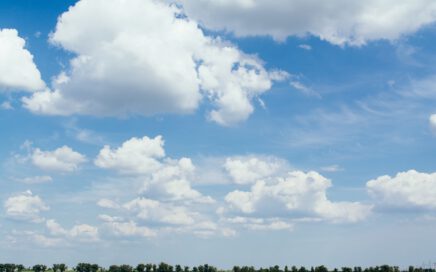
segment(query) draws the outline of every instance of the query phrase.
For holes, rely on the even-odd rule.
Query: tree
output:
[[[315,268],[315,272],[328,272],[328,270],[325,266],[321,265],[322,266],[319,266]]]
[[[137,271],[135,272],[144,272],[145,270],[145,265],[143,264],[139,264],[137,265],[135,270]]]
[[[62,263],[63,264],[53,264],[52,268],[53,270],[53,272],[65,272],[67,270],[67,266],[66,265]]]
[[[17,266],[16,264],[16,268],[17,272],[22,272],[25,268],[22,264],[18,264]]]
[[[109,268],[109,272],[120,272],[120,270],[119,266],[115,265],[111,265]]]
[[[47,266],[40,264],[36,264],[38,265],[34,265],[32,268],[33,271],[36,272],[45,272],[47,270]]]
[[[299,272],[307,272],[307,269],[303,266],[301,266],[298,271]]]
[[[119,272],[133,272],[133,267],[129,265],[123,265],[119,266]]]

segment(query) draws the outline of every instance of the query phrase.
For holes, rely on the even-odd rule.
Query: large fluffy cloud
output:
[[[337,0],[326,1],[310,0],[237,0],[233,1],[225,0],[200,0],[196,1],[184,0],[177,1],[183,3],[188,15],[202,22],[206,27],[214,29],[225,29],[241,36],[254,35],[269,35],[277,39],[282,40],[289,36],[300,36],[311,34],[335,44],[362,45],[369,41],[381,39],[394,40],[404,35],[415,32],[422,27],[436,22],[436,3],[431,0],[418,0],[414,1],[402,0],[379,0],[359,1]]]
[[[163,113],[189,113],[195,111],[203,98],[212,102],[212,108],[209,113],[210,119],[223,125],[231,125],[246,119],[253,111],[252,99],[270,89],[274,80],[283,79],[287,74],[266,71],[261,61],[255,57],[246,55],[234,46],[216,38],[206,36],[194,21],[180,14],[180,10],[174,5],[167,5],[164,1],[148,0],[130,0],[127,5],[123,0],[81,0],[61,16],[50,41],[77,55],[70,63],[70,69],[61,73],[53,83],[53,91],[36,92],[32,97],[24,99],[25,106],[35,113],[67,115],[75,113],[102,116],[116,116],[134,114],[149,115]]]
[[[411,169],[410,171],[398,173],[395,177],[387,176],[387,175],[379,177],[373,180],[368,181],[366,185],[369,192],[381,205],[385,205],[390,207],[403,208],[413,208],[436,209],[436,173],[421,173]]]
[[[49,206],[45,204],[43,200],[39,196],[35,195],[30,191],[27,191],[22,193],[12,196],[7,199],[4,204],[5,211],[7,216],[14,219],[21,220],[37,222],[44,220],[40,215],[40,213],[49,209]]]
[[[45,89],[45,83],[42,81],[40,73],[33,61],[33,56],[25,47],[25,40],[18,36],[17,30],[13,29],[0,29],[0,91],[5,90],[11,90],[34,91]]]
[[[253,185],[249,191],[243,191],[237,190],[229,193],[225,198],[229,211],[239,211],[244,215],[268,217],[295,218],[308,217],[324,219],[335,222],[355,222],[365,219],[371,212],[371,206],[362,204],[358,202],[332,202],[327,197],[326,191],[331,185],[331,181],[315,172],[310,172],[306,173],[299,171],[288,172],[285,176],[272,176],[267,179],[258,181]]]

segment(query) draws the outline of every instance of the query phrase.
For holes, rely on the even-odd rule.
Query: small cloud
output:
[[[388,80],[387,82],[388,86],[392,88],[393,87],[395,86],[396,82],[395,80]]]
[[[434,135],[436,135],[436,114],[432,114],[429,119],[430,128]]]
[[[83,129],[77,126],[77,120],[75,119],[71,119],[70,121],[65,124],[66,133],[70,136],[81,142],[85,143],[90,144],[100,145],[105,142],[103,138],[95,132],[91,130],[87,129]]]
[[[53,181],[52,177],[48,176],[33,176],[35,177],[30,177],[15,179],[16,181],[27,184],[36,184],[49,183]]]
[[[267,109],[265,102],[260,98],[258,98],[259,105],[263,108],[261,109],[265,109],[263,110]]]
[[[321,95],[317,92],[315,91],[311,88],[298,81],[294,80],[289,82],[290,86],[291,86],[302,93],[303,94],[307,96],[315,97],[317,98],[321,98]]]
[[[42,33],[39,31],[38,31],[34,33],[34,37],[36,38],[40,38]]]
[[[306,44],[300,44],[298,47],[307,51],[313,50],[312,49],[312,47],[310,45]]]
[[[44,220],[40,215],[41,212],[49,210],[49,208],[39,196],[35,195],[30,191],[27,191],[22,193],[14,195],[10,197],[5,201],[4,206],[6,214],[8,217],[13,219],[27,221],[38,223]]]
[[[327,172],[337,172],[345,170],[338,165],[329,165],[331,166],[326,166],[319,168],[322,170],[320,171]]]
[[[4,102],[0,105],[0,108],[3,110],[12,110],[14,109],[12,105],[9,101],[6,101]]]

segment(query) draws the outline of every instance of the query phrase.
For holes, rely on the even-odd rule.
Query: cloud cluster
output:
[[[395,177],[385,175],[373,180],[368,181],[366,185],[369,192],[381,205],[398,208],[407,208],[436,209],[436,173],[421,173],[411,169],[410,171],[398,173]]]
[[[33,56],[25,47],[25,40],[18,36],[18,31],[14,29],[0,29],[0,91],[9,90],[27,91],[31,92],[45,89],[45,83],[42,81],[40,73],[33,61]],[[1,108],[6,108],[7,104],[3,104]]]
[[[124,185],[131,192],[127,194],[113,195],[105,197],[105,192],[101,194],[96,206],[105,211],[98,214],[101,223],[98,227],[85,224],[75,225],[68,230],[52,219],[47,221],[39,214],[50,209],[39,196],[35,196],[29,191],[9,197],[4,204],[6,215],[10,218],[34,222],[45,222],[48,235],[36,233],[29,234],[35,242],[47,246],[57,245],[63,241],[97,241],[108,235],[112,237],[131,238],[137,237],[150,238],[166,233],[181,233],[207,237],[214,235],[235,236],[239,230],[264,231],[290,231],[301,222],[354,223],[367,219],[373,212],[382,211],[379,207],[394,207],[398,209],[418,209],[432,211],[436,209],[436,174],[419,173],[413,170],[398,174],[394,177],[382,176],[367,182],[366,187],[370,195],[377,199],[371,204],[348,201],[334,201],[328,197],[328,189],[333,185],[329,179],[314,171],[305,172],[293,170],[287,161],[276,157],[260,155],[235,156],[214,160],[215,168],[212,172],[223,171],[219,176],[228,180],[216,186],[227,186],[218,194],[214,194],[214,198],[205,195],[193,186],[192,180],[197,180],[198,171],[208,171],[208,168],[198,170],[190,158],[173,159],[167,156],[162,135],[152,138],[145,136],[141,138],[132,138],[116,147],[104,146],[94,160],[95,165],[100,168],[113,170],[124,180],[133,180],[136,186]],[[59,156],[64,153],[58,150],[68,150],[67,154],[74,152],[66,147],[51,152],[44,152],[37,149],[30,149],[31,155],[43,153],[43,158],[53,156],[62,161],[68,156]],[[37,181],[45,181],[48,177],[36,177]],[[202,177],[206,177],[208,173],[202,173]]]
[[[56,237],[62,237],[80,241],[84,241],[89,242],[98,240],[98,228],[90,225],[84,224],[75,225],[69,230],[65,229],[53,219],[51,219],[46,221],[46,226],[50,234]]]
[[[318,218],[336,222],[356,222],[365,219],[371,212],[372,206],[363,204],[358,202],[332,202],[327,197],[326,191],[331,185],[331,181],[315,172],[310,172],[292,171],[283,176],[271,176],[263,180],[259,180],[253,185],[249,191],[236,190],[227,194],[225,200],[228,205],[227,212],[239,212],[243,215],[277,217],[288,219],[306,217]]]
[[[49,206],[45,204],[43,200],[39,196],[35,195],[30,191],[27,191],[22,193],[12,196],[7,199],[4,204],[5,212],[7,216],[13,219],[35,222],[40,222],[44,220],[40,215],[41,212],[49,210]]]
[[[127,6],[122,0],[81,0],[59,17],[56,28],[51,37],[50,42],[78,55],[70,63],[70,69],[61,73],[53,82],[53,90],[35,93],[32,97],[23,100],[26,107],[33,112],[43,114],[67,115],[72,114],[87,114],[99,116],[151,115],[165,113],[190,113],[195,111],[203,100],[208,100],[212,105],[208,115],[209,119],[223,125],[233,125],[248,118],[254,109],[252,99],[271,89],[274,80],[281,80],[285,78],[285,72],[268,72],[263,66],[262,62],[253,56],[246,55],[234,46],[220,39],[205,35],[196,22],[182,15],[176,5],[168,5],[162,1],[145,0],[131,0]]]
[[[190,176],[192,178],[195,168],[190,158],[183,158],[176,160],[165,156],[164,146],[164,142],[161,136],[150,138],[145,136],[142,138],[133,138],[123,143],[120,147],[113,149],[109,146],[105,146],[94,161],[97,166],[102,168],[115,170],[123,174],[127,174],[139,177],[143,180],[143,186],[141,193],[147,195],[158,196],[163,199],[176,201],[179,200],[183,201],[187,200],[205,203],[213,202],[212,198],[203,195],[191,187]]]
[[[145,136],[141,138],[132,138],[126,141],[116,148],[108,146],[103,147],[94,161],[95,165],[101,168],[114,170],[123,176],[128,176],[140,181],[140,189],[134,193],[138,196],[121,204],[111,199],[103,198],[98,201],[97,205],[103,208],[111,210],[120,215],[119,217],[110,215],[100,215],[104,229],[117,236],[128,236],[153,237],[157,235],[157,230],[170,229],[174,231],[198,231],[198,223],[204,221],[203,215],[196,211],[200,206],[205,205],[206,208],[215,202],[210,196],[206,196],[193,188],[191,182],[195,175],[195,167],[190,158],[174,159],[167,157],[162,136],[151,138]],[[151,229],[150,225],[156,226]]]
[[[371,41],[382,39],[395,40],[403,36],[414,32],[436,21],[436,4],[430,0],[407,1],[385,0],[354,1],[340,0],[327,1],[307,0],[238,0],[234,1],[220,0],[201,0],[197,1],[177,0],[173,2],[182,3],[188,15],[203,23],[206,28],[231,31],[239,36],[269,35],[278,40],[283,40],[290,36],[303,36],[310,34],[337,45],[355,45],[359,46]]]

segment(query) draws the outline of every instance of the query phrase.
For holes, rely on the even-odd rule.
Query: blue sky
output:
[[[436,72],[434,68],[435,6],[431,1],[370,1],[364,2],[280,1],[272,2],[264,0],[214,1],[104,0],[56,1],[5,0],[0,3],[0,175],[1,191],[0,234],[0,262],[42,263],[90,261],[102,264],[164,261],[189,265],[208,263],[225,268],[234,265],[326,265],[331,266],[393,264],[403,266],[434,262],[436,215],[436,171],[434,160],[436,145]]]

